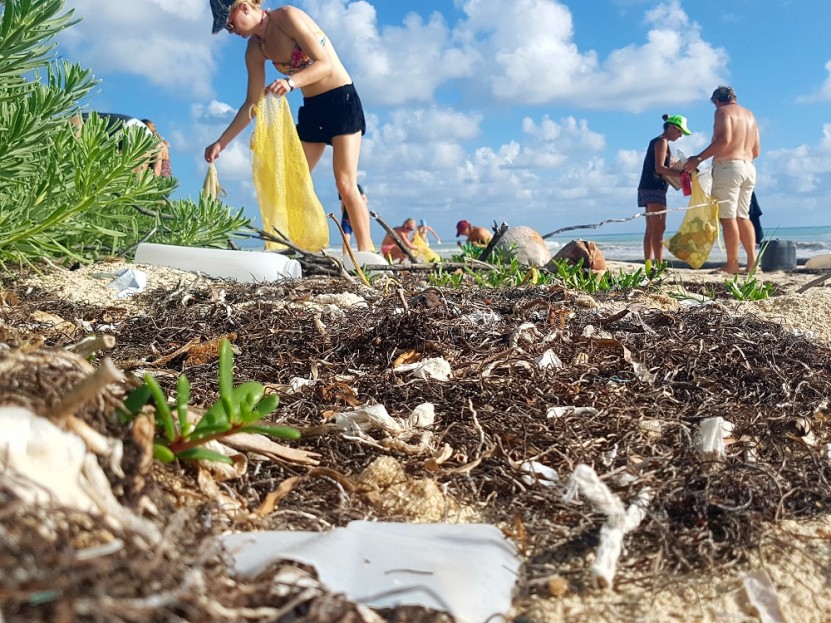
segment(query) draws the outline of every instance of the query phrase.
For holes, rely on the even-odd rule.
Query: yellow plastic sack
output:
[[[412,244],[417,248],[411,252],[416,259],[422,262],[440,262],[441,258],[437,253],[430,248],[428,242],[417,234],[413,236]]]
[[[253,155],[253,178],[262,218],[264,231],[273,234],[275,227],[299,247],[311,251],[319,251],[329,244],[329,232],[325,214],[321,204],[314,191],[310,172],[286,99],[269,94],[262,97],[257,107],[255,127],[251,140]],[[283,249],[284,245],[266,241],[266,249]]]
[[[718,202],[702,190],[697,174],[693,174],[691,182],[692,189],[689,205],[694,206],[687,211],[679,229],[677,233],[664,242],[664,246],[677,258],[686,262],[694,269],[700,268],[708,258],[719,232],[718,209]]]

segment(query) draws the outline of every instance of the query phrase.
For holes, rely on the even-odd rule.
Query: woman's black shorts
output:
[[[332,144],[332,138],[336,136],[353,134],[359,132],[363,135],[366,131],[366,124],[362,104],[354,86],[349,84],[312,97],[305,98],[303,103],[298,112],[298,118],[297,129],[300,140],[306,142]]]

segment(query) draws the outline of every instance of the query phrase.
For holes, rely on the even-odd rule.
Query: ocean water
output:
[[[553,254],[573,239],[593,240],[602,251],[607,260],[620,261],[635,261],[643,258],[643,230],[623,233],[599,233],[597,229],[572,230],[546,241]],[[821,227],[782,227],[775,229],[765,228],[766,239],[791,241],[795,243],[798,260],[804,260],[817,255],[831,253],[831,225]],[[460,249],[455,241],[432,244],[431,248],[443,257],[449,257]],[[726,261],[726,254],[716,243],[707,261],[718,262]],[[263,248],[263,244],[257,239],[240,245],[246,248]],[[339,245],[327,249],[334,255],[340,255],[341,249]],[[673,259],[670,253],[665,250],[665,259]],[[665,237],[671,236],[674,232],[668,229]],[[744,257],[744,252],[740,250],[740,262]]]

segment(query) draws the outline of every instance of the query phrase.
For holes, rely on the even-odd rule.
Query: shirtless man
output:
[[[738,257],[740,241],[747,255],[747,271],[751,269],[756,260],[756,244],[754,227],[748,216],[751,198],[756,182],[756,169],[752,161],[760,155],[760,142],[758,126],[754,114],[737,103],[734,90],[727,86],[719,86],[712,94],[711,100],[716,107],[712,142],[699,154],[688,159],[684,169],[692,173],[701,162],[713,156],[713,177],[712,194],[719,202],[719,219],[722,225],[727,256],[727,264],[722,268],[726,273],[735,274],[740,272]]]
[[[405,255],[390,235],[388,233],[382,241],[381,250],[381,254],[393,262],[401,262],[407,259]],[[404,246],[412,252],[419,248],[411,242],[410,237],[416,229],[416,221],[412,218],[408,218],[401,226],[393,228],[402,242]]]
[[[471,243],[478,246],[486,246],[493,236],[486,228],[474,226],[465,220],[462,220],[457,223],[457,232],[456,236],[458,237],[463,235],[467,237],[467,242]]]

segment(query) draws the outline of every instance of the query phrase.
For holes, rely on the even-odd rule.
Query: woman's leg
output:
[[[359,251],[374,251],[370,233],[370,221],[368,209],[357,187],[357,177],[362,135],[358,132],[353,134],[337,136],[332,138],[333,152],[333,165],[335,180],[339,193],[347,210]]]
[[[663,237],[666,225],[666,214],[649,215],[652,213],[666,211],[666,206],[658,203],[648,203],[646,209],[648,215],[646,218],[646,232],[644,240],[644,248],[645,258],[660,263],[663,261]]]
[[[319,162],[324,152],[326,145],[325,143],[319,143],[301,142],[302,147],[311,173]]]

